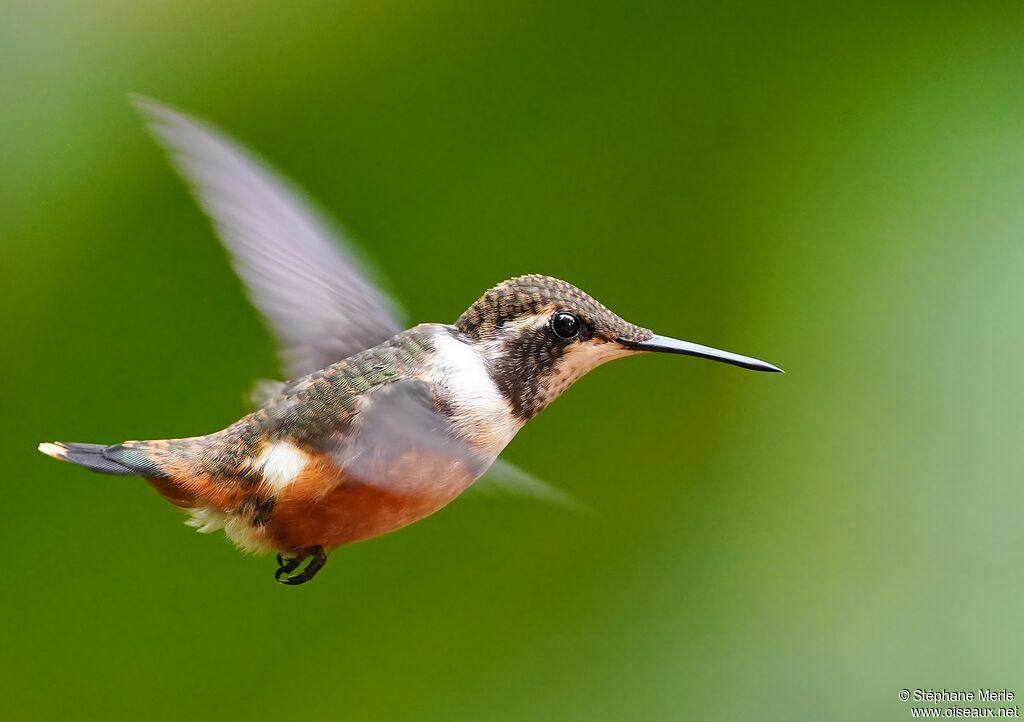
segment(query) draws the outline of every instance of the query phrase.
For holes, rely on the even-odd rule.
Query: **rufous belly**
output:
[[[447,457],[425,458],[421,454],[415,458],[390,460],[386,470],[377,470],[372,479],[360,478],[331,466],[315,466],[279,493],[267,531],[268,540],[280,551],[298,551],[313,546],[321,546],[327,549],[385,534],[417,521],[447,505],[472,483],[477,475],[467,463]]]

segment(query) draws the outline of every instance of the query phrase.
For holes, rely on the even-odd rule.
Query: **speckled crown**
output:
[[[461,332],[472,338],[485,339],[493,337],[502,326],[513,319],[565,309],[577,314],[588,324],[615,338],[643,339],[651,335],[650,331],[626,322],[589,295],[566,281],[539,274],[531,274],[512,278],[497,285],[487,291],[459,317],[455,324]]]

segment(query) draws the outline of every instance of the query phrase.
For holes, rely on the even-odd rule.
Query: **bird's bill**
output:
[[[698,344],[655,334],[649,338],[641,341],[628,339],[618,340],[622,345],[632,350],[670,353],[694,356],[722,362],[756,371],[773,372],[782,372],[783,370],[771,364],[761,360]]]

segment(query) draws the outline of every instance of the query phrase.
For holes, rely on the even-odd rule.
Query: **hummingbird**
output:
[[[490,288],[451,324],[423,323],[404,330],[398,305],[371,281],[367,268],[297,190],[246,149],[209,124],[149,99],[135,100],[149,128],[208,215],[255,307],[261,312],[278,343],[281,366],[289,382],[265,382],[258,387],[255,410],[225,428],[209,434],[177,439],[126,441],[112,445],[50,442],[38,445],[43,454],[105,474],[142,477],[165,499],[189,514],[188,524],[205,533],[220,530],[244,552],[277,553],[276,580],[289,586],[305,583],[318,573],[335,548],[395,531],[442,509],[491,469],[515,478],[516,470],[497,457],[523,426],[587,372],[611,360],[650,351],[702,357],[757,371],[782,371],[765,361],[663,336],[627,321],[569,282],[542,275],[519,275]]]

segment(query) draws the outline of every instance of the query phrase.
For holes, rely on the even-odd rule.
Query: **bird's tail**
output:
[[[145,454],[121,444],[106,446],[97,444],[77,443],[45,442],[38,446],[39,451],[56,459],[76,464],[95,472],[114,475],[139,475],[144,476],[153,475],[156,470],[154,464]]]

